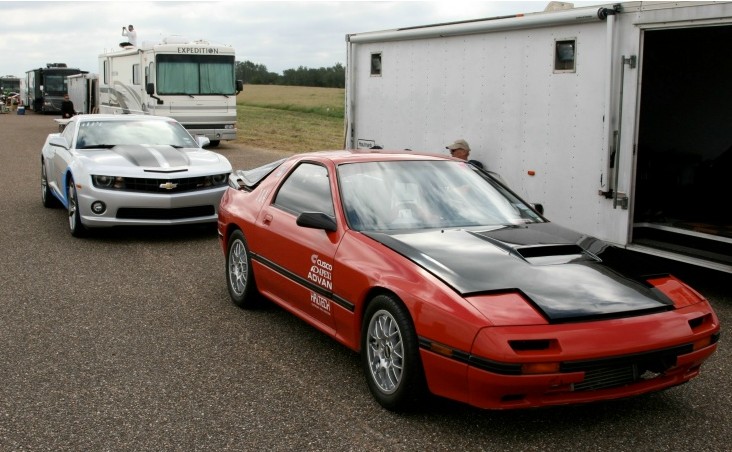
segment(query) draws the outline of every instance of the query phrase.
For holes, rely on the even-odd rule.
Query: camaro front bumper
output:
[[[77,186],[77,194],[80,214],[83,225],[90,227],[108,227],[122,225],[179,225],[216,222],[219,203],[227,185],[200,190],[177,193],[165,194],[116,190],[109,190],[99,189],[91,185],[85,185],[81,187]],[[98,202],[104,203],[104,211],[96,214],[91,205]]]

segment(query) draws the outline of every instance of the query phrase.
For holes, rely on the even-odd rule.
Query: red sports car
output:
[[[720,332],[719,320],[704,297],[677,279],[628,256],[622,249],[551,223],[491,175],[461,160],[406,152],[338,151],[296,155],[253,170],[233,172],[219,208],[218,230],[226,261],[226,278],[231,299],[242,308],[254,307],[262,295],[360,354],[366,379],[373,397],[386,409],[401,410],[428,392],[483,408],[498,409],[533,407],[614,399],[660,390],[684,383],[698,375],[702,363],[715,351]]]

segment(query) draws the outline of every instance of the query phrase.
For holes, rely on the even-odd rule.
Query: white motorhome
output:
[[[143,42],[140,47],[129,46],[117,51],[101,54],[99,58],[99,113],[126,114],[150,114],[175,118],[193,134],[208,136],[212,146],[218,145],[221,140],[235,140],[237,124],[236,96],[242,89],[243,83],[235,79],[235,50],[230,46],[213,44],[202,40],[192,41],[180,36],[170,36],[157,43]]]
[[[549,219],[633,250],[725,271],[732,272],[732,191],[726,178],[732,171],[732,6],[730,2],[630,2],[573,9],[572,4],[553,4],[546,12],[347,35],[346,148],[380,147],[446,153],[445,146],[462,137],[472,148],[470,158],[480,160],[526,200],[542,204]]]

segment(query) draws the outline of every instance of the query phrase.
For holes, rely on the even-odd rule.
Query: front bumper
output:
[[[420,352],[430,390],[435,394],[454,399],[485,409],[509,409],[583,403],[623,398],[661,390],[685,383],[698,375],[702,363],[715,352],[720,332],[719,322],[707,302],[703,302],[672,311],[646,316],[571,324],[484,328],[477,334],[471,352],[445,351],[445,347],[434,346],[425,338],[420,339]],[[556,370],[541,373],[528,373],[523,366],[537,364],[556,364]],[[533,343],[535,348],[524,346]]]
[[[206,189],[187,192],[166,194],[96,189],[93,185],[86,185],[76,189],[82,223],[88,227],[107,227],[123,225],[180,225],[216,222],[219,203],[227,185]],[[91,205],[98,200],[105,204],[106,210],[100,214],[93,213]]]

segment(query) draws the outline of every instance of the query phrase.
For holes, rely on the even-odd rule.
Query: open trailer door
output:
[[[732,211],[730,182],[732,171],[732,47],[724,43],[732,43],[732,25],[687,26],[683,28],[647,29],[643,34],[641,93],[637,134],[637,146],[632,234],[630,248],[726,271],[732,270]]]

